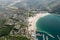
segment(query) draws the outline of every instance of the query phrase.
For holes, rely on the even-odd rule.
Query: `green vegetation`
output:
[[[27,37],[19,35],[11,35],[13,36],[9,36],[9,40],[29,40]]]
[[[3,36],[7,36],[13,28],[15,26],[13,25],[4,25],[7,27],[0,28],[0,37]]]
[[[6,19],[4,18],[0,18],[0,27],[2,27],[6,21]]]
[[[6,37],[0,37],[0,40],[31,40],[27,38],[27,37],[19,35],[10,35]]]
[[[1,23],[0,24],[1,25],[0,28],[0,40],[30,40],[25,36],[17,34],[19,35],[17,35],[13,34],[15,35],[10,35],[10,33],[14,28],[15,25],[10,25],[5,23],[7,22],[6,19],[2,19],[4,18],[0,19]],[[27,25],[22,23],[20,23],[21,27],[21,28],[25,28],[25,25],[27,28]],[[24,33],[25,33],[25,32],[24,31]]]

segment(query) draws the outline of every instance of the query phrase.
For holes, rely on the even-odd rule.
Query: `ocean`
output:
[[[43,35],[43,34],[46,35],[44,37],[46,39],[46,36],[48,36],[48,40],[59,40],[60,37],[60,16],[59,15],[51,14],[50,15],[47,15],[39,19],[38,19],[38,21],[36,22],[36,34],[42,34]],[[43,40],[43,36],[37,36],[38,40]],[[50,36],[51,34],[53,37]],[[50,34],[50,35],[49,34]],[[54,37],[54,38],[53,38]]]

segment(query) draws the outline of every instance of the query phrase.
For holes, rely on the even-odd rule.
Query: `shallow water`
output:
[[[51,37],[49,37],[49,40],[58,40],[57,35],[60,35],[60,16],[52,14],[51,15],[46,15],[45,17],[42,17],[42,18],[38,19],[38,21],[36,22],[36,27],[37,29],[36,30],[40,30],[41,32],[40,33],[43,32],[42,34],[44,34],[45,31],[46,33],[51,34],[56,38],[51,38]],[[37,38],[40,40],[42,40],[42,38],[38,36]],[[36,32],[36,33],[39,33],[39,32]],[[45,34],[47,36],[47,34]],[[48,35],[49,36],[49,35]]]

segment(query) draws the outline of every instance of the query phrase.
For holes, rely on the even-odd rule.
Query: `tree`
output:
[[[11,40],[31,40],[26,37],[27,36],[15,35],[10,35],[8,39]]]

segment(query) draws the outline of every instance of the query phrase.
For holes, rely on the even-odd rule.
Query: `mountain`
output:
[[[52,12],[56,10],[58,12],[59,7],[60,3],[60,0],[24,0],[21,2],[19,2],[12,6],[15,6],[19,8],[21,7],[27,9],[37,10],[37,9],[41,11],[42,10],[43,11],[47,11]],[[57,7],[57,8],[56,9],[56,7]]]
[[[53,1],[49,4],[48,4],[47,8],[49,12],[53,13],[57,13],[60,14],[60,10],[59,12],[60,8],[60,0],[55,0]]]
[[[55,13],[59,13],[60,4],[60,0],[0,0],[0,6],[4,7],[7,6],[16,8],[20,9],[18,8],[22,8],[30,10],[32,9],[33,10],[37,10],[42,11],[40,10],[45,11],[47,11],[52,13],[57,12]]]

